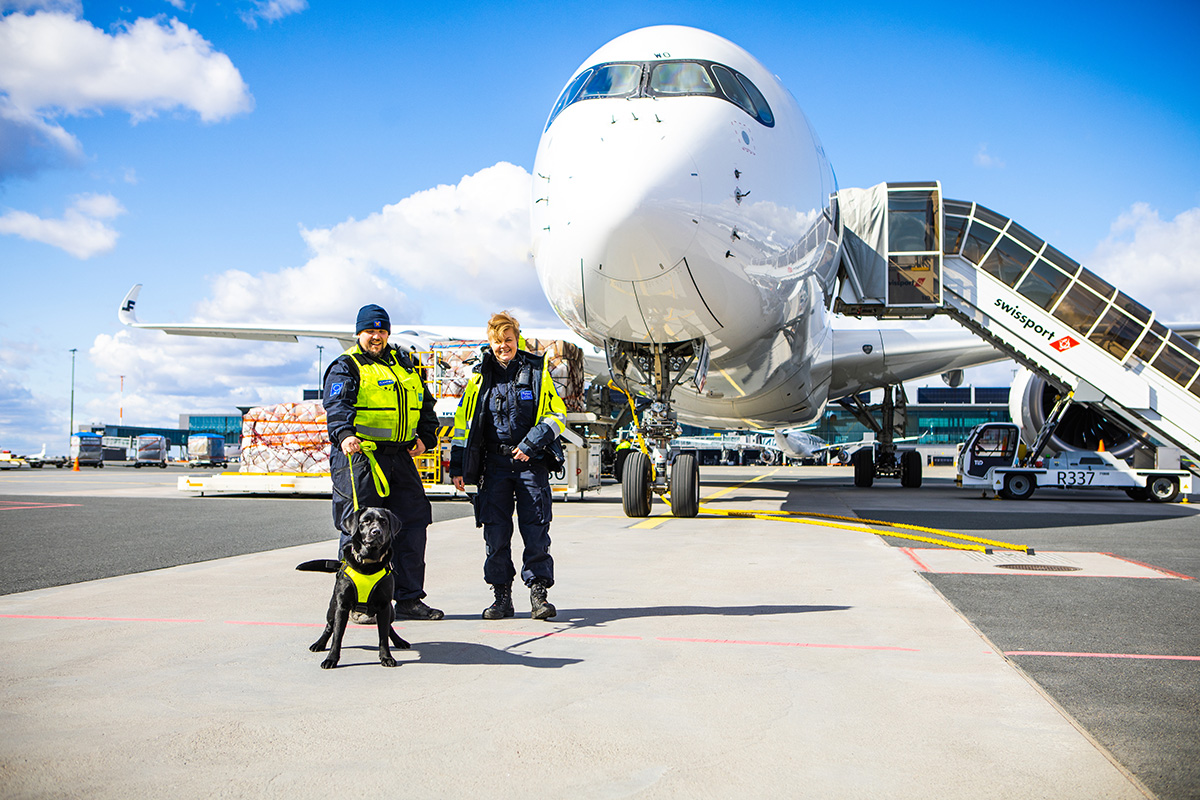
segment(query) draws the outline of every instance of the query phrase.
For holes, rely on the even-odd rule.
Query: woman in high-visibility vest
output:
[[[544,358],[520,349],[519,323],[507,313],[494,314],[488,322],[489,350],[484,353],[466,387],[455,417],[450,472],[455,487],[461,491],[468,482],[480,487],[475,503],[477,525],[483,527],[486,546],[484,578],[494,591],[495,601],[481,614],[485,620],[513,617],[512,582],[516,574],[511,550],[514,504],[523,543],[521,579],[530,589],[532,619],[554,618],[557,609],[547,601],[547,589],[554,584],[553,560],[549,553],[552,506],[549,473],[563,462],[558,438],[566,427],[566,409],[547,370]]]

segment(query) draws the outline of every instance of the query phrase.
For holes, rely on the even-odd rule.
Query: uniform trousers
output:
[[[506,585],[512,582],[516,573],[512,558],[513,513],[515,504],[518,527],[524,544],[521,579],[528,586],[536,580],[549,588],[554,583],[553,560],[549,552],[551,542],[549,532],[552,515],[552,501],[547,468],[538,462],[522,462],[493,451],[486,454],[481,485],[475,502],[479,504],[477,521],[483,526],[486,551],[484,579],[490,585]]]
[[[373,507],[384,508],[395,514],[399,521],[399,529],[393,532],[391,564],[394,572],[396,602],[424,598],[425,558],[428,525],[432,522],[431,506],[409,451],[401,445],[379,444],[374,455],[390,486],[389,496],[380,497],[375,485],[367,457],[362,452],[353,456],[353,477],[359,508]],[[330,455],[334,523],[340,533],[339,552],[350,540],[351,523],[355,510],[351,481],[350,462],[340,448],[333,446]]]

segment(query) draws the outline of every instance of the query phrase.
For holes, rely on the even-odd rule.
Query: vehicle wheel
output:
[[[868,488],[873,485],[875,470],[873,450],[869,448],[863,448],[854,453],[852,457],[852,462],[854,470],[854,483],[856,487]]]
[[[922,485],[923,466],[920,452],[913,450],[901,453],[900,464],[901,486],[908,488],[918,488]]]
[[[1178,479],[1168,476],[1152,476],[1148,479],[1146,490],[1152,501],[1161,503],[1172,502],[1177,499],[1180,493]]]
[[[760,452],[758,461],[765,466],[772,466],[776,463],[778,455],[776,451],[769,449],[763,449]]]
[[[1001,496],[1008,499],[1021,500],[1028,499],[1034,492],[1036,485],[1032,477],[1026,473],[1009,473],[1005,477]]]
[[[648,517],[651,509],[653,496],[651,488],[651,466],[648,456],[639,450],[631,451],[624,463],[622,471],[622,502],[624,511],[628,517]]]
[[[160,468],[166,469],[167,468],[167,464],[164,461],[164,463],[159,464]]]
[[[1149,494],[1147,489],[1143,487],[1134,487],[1125,489],[1125,493],[1134,501],[1145,501],[1149,500]]]
[[[670,497],[672,514],[677,517],[691,518],[697,516],[699,504],[699,474],[698,465],[695,455],[688,453],[678,455],[671,467],[670,478]]]

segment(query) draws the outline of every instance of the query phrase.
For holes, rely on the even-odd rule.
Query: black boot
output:
[[[531,618],[542,620],[552,618],[556,615],[556,607],[547,601],[547,588],[541,581],[536,581],[530,585],[531,611]]]
[[[482,618],[492,620],[513,617],[515,612],[512,600],[512,589],[511,584],[492,585],[495,596],[495,600],[492,605],[485,609],[482,613]]]

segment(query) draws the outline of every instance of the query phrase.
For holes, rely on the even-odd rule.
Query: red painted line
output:
[[[1005,656],[1038,656],[1061,657],[1106,658],[1140,659],[1161,660],[1200,661],[1200,656],[1186,656],[1139,654],[1092,653],[1072,652],[1026,651],[1005,651]]]
[[[813,643],[785,642],[754,641],[665,637],[657,637],[658,641],[700,643],[753,645],[841,649],[894,651],[911,652],[920,652],[920,649],[888,646],[848,645]]]
[[[913,561],[914,561],[920,570],[926,572],[931,572],[933,571],[916,556],[913,548],[907,547],[898,548],[903,552]]]
[[[1136,560],[1124,557],[1111,553],[1104,553],[1104,555],[1155,571],[1173,577],[1186,580],[1196,580],[1196,578],[1178,572],[1144,563]]]
[[[136,622],[183,623],[198,623],[205,622],[205,620],[191,619],[131,618],[101,617],[39,615],[0,614],[0,618],[76,621]]]
[[[274,626],[297,627],[324,627],[324,623],[299,623],[277,622],[251,621],[226,620],[224,624],[256,626]]]
[[[20,510],[43,509],[69,507],[76,507],[82,504],[67,503],[53,504],[27,503],[20,503],[9,501],[0,501],[0,511],[13,510]]]
[[[604,639],[635,640],[640,641],[644,637],[636,636],[591,634],[574,633],[555,631],[548,634],[531,631],[493,630],[481,630],[480,633],[500,634],[518,636],[550,636],[570,638]]]

